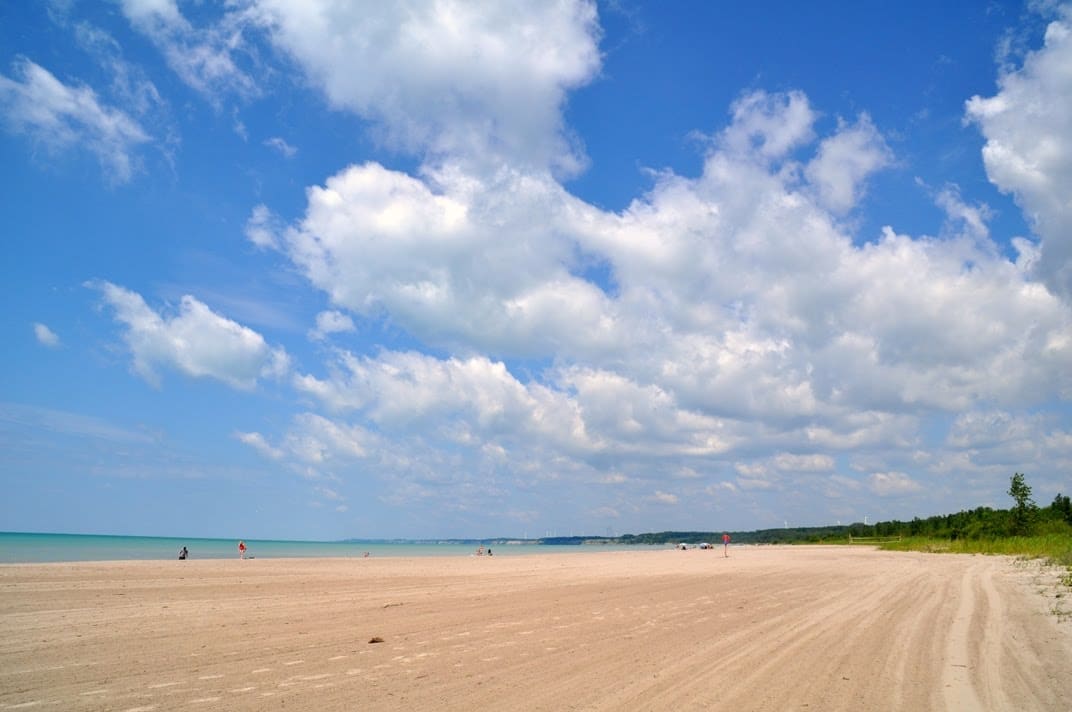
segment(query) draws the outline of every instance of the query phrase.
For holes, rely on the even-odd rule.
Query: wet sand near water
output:
[[[379,710],[1072,710],[1072,620],[1059,614],[1055,573],[1037,564],[996,557],[880,552],[864,548],[810,547],[731,547],[729,559],[721,551],[606,551],[524,556],[340,559],[277,559],[0,565],[0,710]]]

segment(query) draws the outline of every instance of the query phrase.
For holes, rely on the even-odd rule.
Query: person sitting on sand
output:
[[[179,560],[186,560],[188,556],[188,552],[187,547],[183,546],[178,555]]]

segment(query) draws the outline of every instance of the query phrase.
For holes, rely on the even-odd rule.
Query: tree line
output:
[[[983,506],[950,514],[922,518],[916,517],[909,521],[894,520],[877,522],[873,524],[855,523],[848,525],[812,527],[796,527],[730,532],[733,543],[756,544],[810,543],[834,542],[856,537],[913,537],[918,536],[949,539],[994,539],[1017,536],[1060,534],[1072,536],[1072,501],[1069,496],[1058,493],[1051,504],[1040,508],[1032,498],[1032,491],[1023,474],[1015,473],[1011,478],[1008,493],[1014,504],[1007,511]],[[563,537],[544,539],[541,543],[567,544],[598,543],[637,544],[641,545],[721,543],[722,531],[664,531],[640,534],[628,534],[617,537]]]
[[[1058,493],[1050,505],[1040,508],[1032,498],[1032,491],[1023,474],[1015,473],[1011,478],[1008,493],[1015,503],[1007,510],[980,507],[951,514],[921,518],[917,517],[907,522],[895,520],[868,525],[854,524],[849,528],[853,536],[923,536],[952,539],[991,539],[1008,537],[1053,534],[1072,534],[1072,501],[1069,496]]]

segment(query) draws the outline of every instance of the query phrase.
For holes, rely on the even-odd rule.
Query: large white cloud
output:
[[[798,180],[791,165],[769,163],[768,141],[759,142],[756,155],[741,151],[732,123],[725,143],[709,155],[702,177],[692,180],[669,176],[595,238],[611,263],[621,292],[618,314],[655,312],[671,329],[663,347],[649,351],[649,377],[673,379],[673,390],[732,413],[746,407],[756,415],[820,415],[831,408],[895,410],[914,408],[959,409],[977,398],[1027,403],[1045,400],[1054,388],[1066,398],[1072,386],[1068,379],[1070,318],[1067,309],[1003,257],[978,229],[968,237],[912,238],[887,228],[877,241],[856,244]],[[800,135],[798,111],[791,99],[779,105],[748,103],[768,113],[759,121],[737,111],[737,119],[763,126],[774,135]],[[779,131],[779,118],[791,128]]]
[[[188,376],[214,378],[236,388],[246,390],[254,388],[259,378],[283,376],[289,368],[289,358],[283,349],[269,346],[260,334],[212,311],[208,306],[188,294],[183,297],[175,314],[162,314],[153,310],[139,294],[108,282],[101,281],[88,284],[100,291],[106,304],[114,311],[115,319],[125,327],[124,338],[131,352],[134,371],[154,384],[159,380],[157,369],[162,366],[172,368]]]
[[[90,87],[65,84],[46,69],[23,57],[14,63],[14,79],[0,74],[0,114],[9,131],[27,135],[47,150],[53,152],[81,148],[87,149],[97,158],[109,181],[123,183],[131,178],[137,166],[136,150],[150,138],[138,121],[120,109],[104,104]]]
[[[326,380],[305,374],[296,378],[296,385],[338,413],[356,411],[387,432],[419,432],[479,450],[491,445],[515,452],[546,449],[584,461],[602,460],[609,457],[663,455],[708,456],[724,452],[734,445],[733,423],[680,408],[672,395],[655,386],[641,386],[615,373],[573,367],[553,374],[553,383],[522,383],[501,364],[482,357],[443,360],[417,353],[385,352],[374,358],[339,352],[339,360]]]
[[[472,347],[497,353],[544,354],[555,345],[568,349],[578,340],[595,350],[613,345],[614,308],[600,288],[572,273],[580,266],[575,244],[555,224],[568,228],[573,201],[551,179],[505,171],[489,182],[455,171],[442,171],[435,180],[423,180],[372,163],[349,167],[308,192],[308,207],[304,220],[282,232],[264,208],[255,208],[246,230],[251,240],[262,246],[280,246],[316,286],[328,293],[334,304],[364,315],[386,313],[429,343],[463,349]]]
[[[377,121],[390,141],[419,152],[495,165],[502,161],[574,172],[583,160],[563,131],[561,111],[567,90],[588,82],[600,66],[595,5],[584,0],[562,0],[532,3],[513,0],[475,4],[458,0],[383,2],[340,2],[332,0],[257,0],[251,9],[276,45],[289,53],[332,104]]]
[[[806,182],[788,152],[814,138],[805,96],[763,94],[736,102],[731,125],[714,141],[701,176],[692,180],[666,173],[650,193],[617,215],[580,203],[547,178],[508,172],[494,181],[450,170],[423,180],[372,164],[351,167],[310,191],[306,216],[278,237],[254,233],[260,244],[277,244],[337,306],[365,314],[382,311],[424,342],[462,351],[551,357],[665,391],[685,407],[701,413],[785,423],[801,418],[826,419],[823,428],[859,410],[896,413],[919,410],[955,411],[984,400],[1021,406],[1072,393],[1068,366],[1072,353],[1069,310],[998,252],[986,234],[984,213],[968,209],[949,188],[938,200],[968,227],[964,235],[910,237],[886,228],[876,241],[857,244],[835,219],[860,195],[859,181],[889,153],[868,121],[845,125],[819,144]],[[608,264],[614,286],[592,282],[581,274],[584,259]],[[838,169],[837,158],[846,146],[871,146],[873,158]]]
[[[967,117],[978,125],[987,140],[983,150],[983,157],[990,180],[1003,190],[1013,194],[1042,239],[1041,252],[1037,264],[1039,273],[1055,292],[1072,302],[1072,149],[1072,74],[1072,6],[1059,7],[1059,18],[1047,26],[1043,48],[1027,55],[1021,67],[1000,77],[998,94],[990,98],[972,97],[966,104]]]
[[[334,411],[359,410],[371,421],[389,430],[405,431],[443,428],[437,436],[460,442],[482,442],[502,437],[511,442],[530,435],[545,444],[579,453],[599,446],[586,432],[577,405],[564,394],[537,384],[522,385],[502,364],[481,357],[443,360],[417,353],[386,352],[377,358],[361,358],[341,351],[330,378],[320,379],[310,375],[299,376],[295,382],[299,389],[315,396]]]
[[[730,499],[743,504],[764,490],[792,491],[804,513],[817,498],[948,496],[949,477],[991,477],[1020,454],[1051,470],[1063,461],[1056,446],[1024,449],[1031,438],[1060,445],[1068,435],[1040,420],[1023,420],[1024,437],[1006,438],[993,454],[973,445],[971,414],[1052,408],[1072,398],[1072,311],[1037,279],[1035,267],[1057,264],[1049,226],[1065,220],[1059,190],[1067,160],[1039,163],[1035,194],[1006,177],[1023,205],[1036,200],[1042,253],[1025,239],[1013,242],[1019,257],[1010,261],[989,234],[987,206],[965,201],[953,184],[933,196],[948,218],[930,235],[906,235],[895,223],[872,235],[853,235],[851,219],[873,174],[896,160],[882,133],[865,113],[819,136],[816,111],[803,93],[745,92],[731,106],[727,127],[710,137],[699,177],[659,173],[652,189],[619,212],[606,212],[569,194],[548,166],[570,157],[559,116],[565,90],[587,80],[598,65],[589,5],[528,6],[538,19],[550,11],[573,28],[529,38],[545,47],[572,46],[563,64],[533,65],[535,53],[518,52],[497,71],[473,66],[485,46],[533,47],[513,40],[526,14],[515,7],[509,20],[492,12],[480,21],[452,3],[408,7],[406,18],[338,6],[265,2],[259,19],[334,104],[373,119],[424,161],[412,174],[371,162],[345,168],[308,190],[305,213],[288,225],[263,205],[254,210],[246,232],[257,245],[282,252],[338,311],[384,318],[445,357],[387,350],[371,356],[338,351],[321,373],[296,376],[297,390],[314,397],[331,416],[302,417],[273,447],[306,464],[328,462],[344,453],[391,475],[398,499],[420,499],[448,481],[473,501],[471,473],[512,478],[515,485],[555,478],[581,485],[614,482],[595,511],[618,518],[653,499],[673,506]],[[1002,83],[1002,92],[984,112],[982,99],[968,105],[993,145],[991,121],[1019,90],[1058,74],[1050,65],[1065,41],[1059,22],[1048,33],[1047,46]],[[1040,108],[1037,122],[1062,146],[1069,133],[1063,118]],[[547,365],[523,377],[506,366],[519,355]],[[536,91],[520,99],[503,86],[527,76]],[[451,42],[456,28],[475,37],[472,53]],[[501,106],[508,99],[533,115],[527,124]],[[363,445],[374,430],[378,447]]]

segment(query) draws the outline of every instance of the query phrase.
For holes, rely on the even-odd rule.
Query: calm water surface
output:
[[[238,558],[237,539],[184,538],[0,532],[0,563],[33,563],[85,561],[177,559],[179,550],[185,545],[191,559]],[[246,539],[247,557],[264,558],[361,557],[367,552],[372,556],[466,556],[474,553],[477,545],[372,541],[333,542],[260,540]],[[563,546],[528,544],[492,544],[494,555],[513,555],[586,552],[608,550],[635,550],[649,547],[605,545]]]

